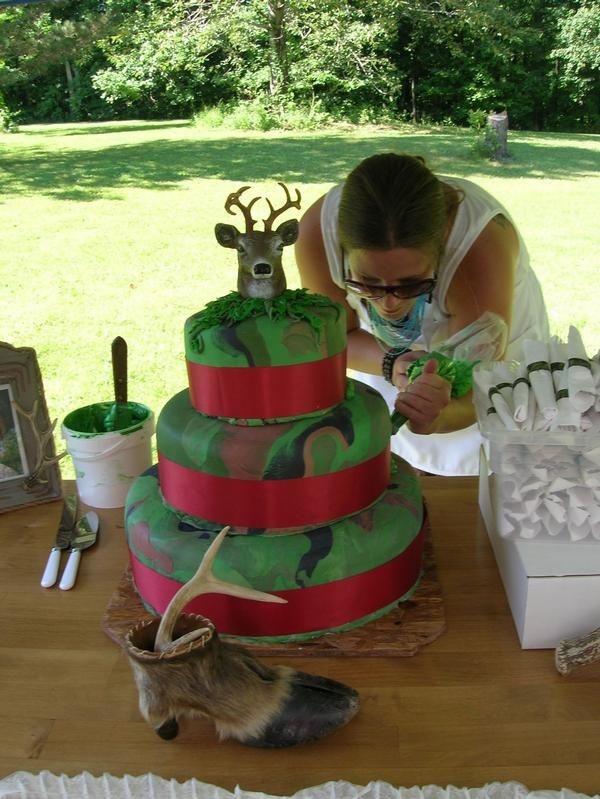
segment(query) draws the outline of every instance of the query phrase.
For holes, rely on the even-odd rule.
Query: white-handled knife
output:
[[[69,546],[76,520],[77,494],[66,496],[63,500],[63,508],[54,546],[51,549],[41,581],[41,586],[45,588],[53,586],[57,579],[61,556],[61,552]]]
[[[82,551],[94,545],[97,539],[99,524],[99,519],[96,511],[90,511],[81,517],[75,526],[70,543],[71,549],[68,560],[61,578],[59,588],[63,590],[71,589],[75,583]]]

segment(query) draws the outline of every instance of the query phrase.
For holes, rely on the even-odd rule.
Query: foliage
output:
[[[165,3],[155,1],[137,5],[127,14],[127,25],[122,26],[116,34],[100,43],[108,65],[95,74],[93,84],[105,101],[112,105],[118,113],[126,114],[132,111],[153,118],[194,113],[195,109],[205,104],[216,102],[227,88],[229,81],[226,73],[213,70],[213,64],[219,53],[222,45],[215,30],[206,25],[204,16],[195,14],[195,6],[183,0]]]
[[[108,14],[100,11],[99,0],[58,0],[34,5],[0,11],[0,88],[11,110],[18,113],[22,121],[32,121],[36,119],[80,119],[93,114],[102,119],[102,112],[95,100],[90,97],[90,76],[96,67],[95,42],[111,28],[114,19]]]
[[[3,97],[0,91],[0,131],[8,132],[16,130],[16,122],[14,114],[10,110]]]
[[[595,0],[358,0],[76,0],[47,0],[35,5],[0,10],[0,88],[10,109],[23,121],[78,119],[207,117],[208,109],[228,127],[268,130],[277,127],[311,128],[332,117],[356,123],[378,123],[394,120],[472,125],[471,113],[508,108],[512,127],[532,129],[582,127],[594,131],[600,118],[600,10]]]
[[[551,55],[556,58],[559,69],[558,84],[568,90],[570,95],[580,108],[583,116],[592,115],[597,123],[600,113],[597,100],[600,90],[600,5],[590,0],[586,0],[577,8],[571,9],[560,21],[556,46]]]
[[[222,128],[232,130],[256,130],[265,131],[278,129],[283,130],[313,130],[321,128],[334,121],[332,115],[323,110],[320,101],[316,100],[307,108],[286,98],[259,97],[253,100],[234,102],[205,108],[195,114],[192,120],[196,126],[206,128]]]
[[[0,441],[0,464],[12,469],[17,474],[22,473],[21,458],[16,433],[14,429],[10,429]]]

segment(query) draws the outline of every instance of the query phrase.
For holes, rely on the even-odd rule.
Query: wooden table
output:
[[[343,779],[360,785],[378,779],[400,786],[435,784],[475,787],[494,781],[519,780],[531,789],[567,787],[591,794],[600,792],[600,663],[586,667],[565,678],[555,671],[552,650],[521,651],[477,505],[477,488],[475,479],[423,477],[423,487],[429,504],[434,550],[447,613],[447,632],[412,658],[339,658],[284,659],[286,663],[342,680],[360,691],[361,711],[349,725],[317,743],[288,750],[256,750],[234,742],[218,743],[210,721],[187,722],[175,742],[161,741],[139,716],[132,674],[124,653],[100,630],[102,615],[127,562],[121,511],[100,511],[101,533],[97,546],[83,555],[78,582],[73,590],[41,589],[39,582],[61,511],[60,501],[0,514],[1,643],[0,664],[0,776],[19,770],[74,775],[81,772],[141,775],[148,772],[183,781],[192,777],[232,790],[234,786],[281,795],[331,780]]]

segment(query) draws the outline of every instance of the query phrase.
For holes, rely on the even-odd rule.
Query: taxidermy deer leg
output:
[[[555,651],[555,664],[558,671],[562,674],[569,674],[574,668],[591,663],[600,659],[600,627],[578,638],[564,640],[559,643]]]
[[[358,695],[355,690],[339,682],[282,666],[268,667],[237,644],[221,642],[212,622],[202,616],[180,612],[191,599],[203,593],[216,592],[263,601],[284,602],[281,598],[221,581],[212,574],[212,563],[229,528],[225,527],[208,550],[196,574],[172,599],[162,618],[142,623],[128,632],[125,646],[133,669],[139,695],[140,712],[161,738],[170,739],[178,734],[178,719],[187,716],[207,716],[213,718],[220,739],[233,738],[249,745],[261,747],[283,747],[318,739],[348,722],[358,711]]]

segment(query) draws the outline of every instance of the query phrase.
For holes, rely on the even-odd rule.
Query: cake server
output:
[[[41,581],[41,586],[45,588],[53,586],[57,579],[61,556],[61,552],[69,546],[74,529],[76,520],[77,497],[76,493],[65,497],[64,496],[62,513],[57,532],[55,543],[50,552]]]
[[[96,542],[99,526],[99,519],[96,511],[90,511],[81,517],[75,526],[70,543],[71,547],[71,551],[59,585],[59,589],[67,590],[73,587],[76,579],[82,551],[92,546]]]
[[[132,424],[132,415],[128,400],[128,347],[126,341],[120,335],[113,340],[111,347],[111,356],[113,373],[114,401],[105,417],[104,423],[106,431],[122,430]]]

